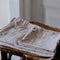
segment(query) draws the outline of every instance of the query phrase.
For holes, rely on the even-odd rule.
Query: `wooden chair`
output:
[[[11,60],[11,56],[14,55],[16,55],[24,58],[21,60],[40,60],[40,58],[47,59],[51,58],[49,57],[39,56],[31,53],[29,52],[18,50],[18,49],[6,46],[0,45],[1,52],[1,56],[2,60]],[[60,32],[60,29],[51,27],[52,26],[48,26],[39,22],[34,21],[30,21],[30,23],[35,24],[48,30],[52,30],[55,31]],[[9,58],[7,58],[7,54],[9,54]]]

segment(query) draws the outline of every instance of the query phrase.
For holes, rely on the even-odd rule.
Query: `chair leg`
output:
[[[34,60],[32,58],[26,55],[24,55],[22,60]]]
[[[24,56],[23,55],[22,60],[26,60],[26,57]]]
[[[11,59],[12,54],[9,54],[9,56],[8,60],[12,60]]]
[[[27,60],[32,60],[32,58],[27,58]]]
[[[8,60],[7,57],[7,52],[3,50],[1,50],[1,59],[4,60]]]

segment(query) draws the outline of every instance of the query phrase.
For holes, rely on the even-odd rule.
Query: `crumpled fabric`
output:
[[[9,45],[9,44],[13,45],[17,47],[21,50],[30,52],[34,53],[38,55],[47,56],[52,56],[58,42],[59,42],[60,36],[60,32],[57,32],[50,30],[45,29],[37,25],[33,24],[26,20],[19,18],[16,19],[15,17],[14,19],[12,19],[10,23],[6,26],[4,28],[0,29],[0,42],[2,42]]]

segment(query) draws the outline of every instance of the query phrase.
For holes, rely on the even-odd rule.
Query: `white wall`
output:
[[[45,19],[45,24],[55,27],[56,27],[60,28],[60,0],[44,0],[44,5],[46,10]]]
[[[22,19],[30,20],[31,16],[31,1],[33,0],[20,0],[20,17],[24,18]]]
[[[60,28],[60,9],[50,8],[46,8],[46,15],[45,24],[55,27],[56,27]]]
[[[21,0],[10,0],[10,4],[9,2],[10,8],[10,18],[12,19],[14,17],[20,17],[20,3],[19,5],[20,1]]]
[[[31,4],[32,2],[32,6],[30,7],[32,7],[31,18],[33,20],[37,20],[41,22],[44,22],[44,17],[45,13],[43,12],[45,12],[43,4],[43,0],[32,0]]]
[[[32,6],[31,19],[33,20],[37,20],[51,26],[60,28],[60,0],[30,0],[32,1],[31,4],[32,2]]]
[[[23,3],[23,18],[27,20],[30,20],[31,16],[31,0],[24,0]]]
[[[26,19],[30,19],[31,17],[31,20],[37,20],[44,23],[45,21],[45,24],[50,25],[55,27],[59,27],[60,29],[60,0],[21,0],[23,2],[20,2],[20,0],[4,0],[0,0],[0,28],[6,25],[9,21],[9,19],[12,19],[14,17],[20,17],[20,16],[25,18]],[[21,3],[25,2],[24,3],[24,4]],[[21,11],[21,16],[20,14]],[[24,6],[23,7],[23,5],[24,5]],[[21,6],[21,7],[20,8],[20,6]]]
[[[0,28],[1,28],[8,24],[10,20],[14,17],[20,17],[20,0],[0,0]]]
[[[9,5],[9,0],[0,0],[0,28],[1,28],[8,24],[10,18]]]
[[[20,0],[20,17],[24,18],[23,17],[24,13],[23,15],[24,7],[24,0]]]

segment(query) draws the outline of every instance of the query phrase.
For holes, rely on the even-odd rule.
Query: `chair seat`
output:
[[[5,50],[10,53],[16,54],[16,52],[18,56],[20,52],[21,53],[27,55],[39,57],[49,58],[54,56],[54,51],[58,42],[60,38],[60,29],[51,27],[38,22],[32,21],[28,21],[18,18],[17,19],[13,19],[7,26],[0,30],[0,48],[3,50]]]

